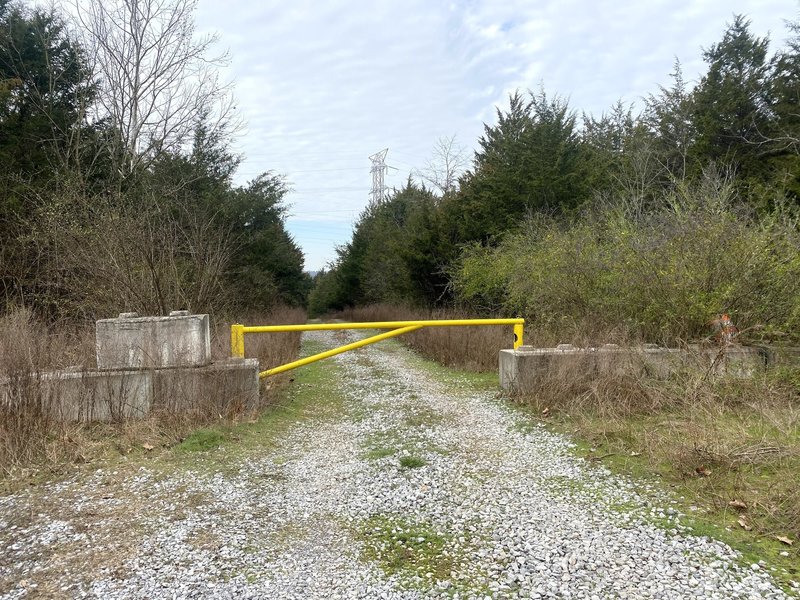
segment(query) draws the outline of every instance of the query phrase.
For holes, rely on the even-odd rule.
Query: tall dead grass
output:
[[[499,350],[513,347],[513,332],[511,326],[460,326],[456,327],[427,327],[400,337],[402,342],[424,356],[447,366],[483,372],[497,370]],[[421,310],[386,304],[379,304],[363,307],[348,309],[335,316],[350,321],[417,320],[432,319],[456,319],[475,318],[475,315],[452,309]]]
[[[56,418],[60,398],[44,380],[43,372],[76,364],[92,366],[94,341],[83,329],[75,328],[52,334],[34,318],[29,309],[17,308],[0,317],[0,473],[8,474],[13,466],[32,463],[40,459],[54,461],[66,456],[75,457],[77,450],[72,434],[75,427]]]
[[[299,351],[301,339],[301,332],[286,332],[284,333],[269,333],[249,334],[245,335],[245,356],[259,358],[260,368],[264,370],[289,362],[297,358]],[[245,315],[238,319],[239,323],[247,325],[267,325],[302,324],[306,322],[307,316],[306,312],[302,309],[285,306],[280,306],[268,312],[264,313],[253,312]],[[215,325],[214,345],[212,352],[216,360],[231,356],[230,341],[230,322],[226,321]]]
[[[263,386],[257,402],[236,386],[236,378],[224,373],[211,373],[198,384],[196,379],[173,378],[164,384],[157,384],[153,407],[149,416],[142,419],[126,418],[124,411],[112,411],[112,423],[71,422],[59,418],[67,401],[47,373],[54,370],[67,368],[78,372],[96,367],[94,325],[48,328],[27,309],[17,308],[0,317],[0,479],[17,476],[38,469],[59,469],[65,464],[84,461],[111,448],[124,454],[139,446],[171,445],[199,426],[248,418],[272,402],[276,386]],[[247,339],[247,355],[259,358],[262,368],[293,360],[299,353],[300,334],[284,334]],[[297,309],[279,307],[265,314],[248,316],[247,323],[303,323],[306,313]],[[230,356],[229,323],[212,321],[212,356],[215,362]],[[80,415],[96,414],[93,406],[76,406],[70,412]],[[93,403],[96,399],[91,394],[80,395],[79,403]]]
[[[514,400],[531,407],[538,415],[575,434],[592,448],[586,458],[594,460],[608,459],[626,468],[658,475],[709,514],[718,517],[727,525],[768,537],[783,536],[800,540],[800,497],[797,493],[796,478],[800,468],[800,387],[788,371],[764,372],[751,378],[706,377],[700,369],[679,374],[665,381],[610,373],[585,374],[553,369],[542,374],[532,389]]]

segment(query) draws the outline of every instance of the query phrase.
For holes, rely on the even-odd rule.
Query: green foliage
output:
[[[800,20],[787,24],[792,36],[787,43],[787,47],[780,51],[773,60],[770,95],[772,102],[771,108],[775,117],[774,130],[763,135],[758,141],[765,145],[768,150],[778,178],[789,195],[795,199],[800,198],[800,169],[798,163],[800,152],[800,112],[797,108],[800,104]]]
[[[425,465],[426,461],[420,457],[414,456],[403,456],[399,459],[399,463],[402,469],[412,469],[421,467]]]
[[[727,311],[741,329],[760,328],[750,336],[780,332],[795,338],[800,321],[800,232],[796,214],[786,208],[759,222],[735,196],[733,183],[709,175],[695,186],[684,185],[663,199],[663,206],[634,219],[620,205],[601,207],[571,223],[542,218],[529,221],[525,232],[507,236],[497,249],[474,245],[465,250],[454,276],[458,298],[483,309],[489,308],[525,316],[533,330],[554,332],[565,340],[590,338],[616,331],[623,337],[631,335],[655,342],[694,339],[708,335],[708,321]]]
[[[379,448],[374,448],[367,451],[363,454],[363,457],[368,460],[378,460],[394,455],[398,451],[394,448],[388,447],[377,447]]]
[[[475,167],[462,178],[460,192],[447,198],[444,207],[445,219],[456,234],[459,242],[486,241],[517,227],[524,216],[533,211],[567,211],[580,205],[589,195],[586,180],[588,155],[576,128],[576,118],[565,100],[558,97],[550,99],[542,92],[525,96],[518,92],[510,96],[508,112],[497,111],[497,125],[485,127],[485,133],[479,141],[480,149],[475,156]]]
[[[368,303],[404,303],[414,305],[432,306],[451,299],[447,272],[463,243],[487,241],[520,224],[527,213],[537,210],[568,211],[580,205],[588,196],[587,182],[589,150],[579,139],[574,115],[560,98],[550,99],[541,92],[527,96],[512,94],[508,112],[498,111],[498,126],[486,126],[475,161],[475,169],[463,176],[459,191],[448,191],[441,199],[410,181],[384,203],[368,207],[360,217],[350,242],[338,250],[338,259],[329,273],[319,278],[311,299],[312,314]]]
[[[30,230],[27,223],[70,176],[82,158],[82,138],[91,136],[91,128],[85,121],[85,106],[93,100],[96,89],[87,67],[88,62],[81,48],[71,39],[64,21],[56,11],[39,8],[29,9],[18,3],[0,0],[0,240],[0,306],[11,298],[35,294],[40,284],[35,267],[42,257],[29,241]]]
[[[92,101],[96,90],[87,66],[88,60],[83,51],[70,37],[63,19],[54,10],[28,9],[7,0],[0,1],[0,163],[3,167],[0,177],[0,219],[12,209],[26,213],[36,198],[35,187],[47,184],[64,168],[71,165],[70,160],[76,150],[72,145],[82,128],[89,129],[85,121],[85,104]]]
[[[311,282],[308,275],[303,272],[304,258],[302,252],[283,226],[285,209],[282,201],[287,189],[285,182],[280,176],[267,173],[259,176],[245,187],[232,190],[227,197],[229,202],[221,208],[223,218],[229,223],[239,246],[232,259],[228,279],[236,297],[241,299],[240,304],[252,308],[273,305],[279,301],[295,306],[305,306]]]
[[[447,282],[443,269],[450,255],[438,229],[438,202],[429,190],[409,182],[383,203],[369,206],[363,211],[355,228],[351,241],[338,249],[338,260],[330,271],[319,273],[309,300],[309,312],[314,315],[363,303],[390,302],[406,302],[414,304],[433,304],[440,297]]]
[[[183,452],[204,452],[216,449],[223,443],[224,437],[219,431],[208,429],[201,429],[192,433],[175,448]]]
[[[703,55],[709,66],[707,74],[702,78],[693,95],[693,120],[697,137],[691,151],[700,166],[710,161],[734,165],[744,178],[768,179],[768,162],[764,160],[760,144],[773,128],[770,112],[770,66],[767,59],[768,39],[754,37],[749,30],[749,21],[737,14],[720,42],[711,46]]]
[[[4,242],[0,255],[0,297],[28,303],[53,317],[97,317],[128,309],[159,315],[176,308],[204,311],[264,309],[279,303],[303,306],[312,282],[303,271],[303,254],[284,228],[286,185],[282,178],[267,172],[240,188],[231,181],[241,159],[229,150],[230,133],[225,123],[213,123],[209,108],[197,116],[193,147],[187,152],[162,151],[149,159],[150,169],[139,169],[121,183],[109,170],[114,161],[104,155],[113,144],[103,145],[103,135],[114,135],[113,128],[104,121],[91,128],[85,118],[96,92],[80,48],[69,38],[58,14],[36,10],[27,12],[4,1],[0,6],[0,144],[0,229]],[[86,166],[82,161],[87,153],[92,155]]]
[[[660,86],[658,95],[650,94],[645,102],[645,110],[641,121],[650,134],[651,143],[657,159],[657,164],[663,167],[662,178],[666,182],[684,179],[690,171],[694,171],[694,164],[689,154],[693,142],[697,136],[696,127],[693,118],[694,109],[693,98],[684,79],[680,63],[676,59],[674,70],[670,75],[672,79],[671,87]]]
[[[435,531],[430,524],[409,522],[397,516],[376,515],[364,522],[362,528],[365,558],[375,560],[387,574],[400,576],[404,581],[422,573],[431,573],[431,580],[450,580],[451,570],[455,568],[456,564],[451,552],[444,552],[451,549],[450,539]]]
[[[308,301],[308,313],[310,317],[314,318],[319,316],[330,310],[341,310],[345,306],[337,305],[338,295],[337,281],[335,272],[328,271],[323,269],[315,275],[313,282],[313,286],[309,294]]]

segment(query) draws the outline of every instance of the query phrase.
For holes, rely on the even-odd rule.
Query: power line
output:
[[[301,211],[297,212],[293,211],[289,211],[294,215],[301,214],[324,214],[337,213],[354,212],[361,209],[353,208],[355,209],[324,210],[326,211]]]

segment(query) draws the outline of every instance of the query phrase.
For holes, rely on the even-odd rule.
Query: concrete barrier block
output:
[[[596,361],[594,356],[580,349],[563,346],[559,348],[534,348],[527,346],[521,346],[516,350],[501,350],[499,362],[501,387],[506,390],[513,391],[523,391],[532,389],[544,373],[551,373],[556,369],[565,376],[572,374],[581,374],[594,371]]]
[[[756,347],[734,346],[729,346],[724,348],[708,350],[705,354],[707,363],[712,372],[718,375],[740,378],[750,377],[766,370],[768,362],[768,354],[764,349]]]
[[[205,414],[228,414],[256,408],[259,400],[259,363],[257,359],[247,359],[231,358],[207,366],[190,369],[169,369],[153,371],[153,412],[160,412],[170,414],[185,414],[195,411]]]
[[[669,349],[651,345],[623,348],[613,345],[583,349],[568,345],[560,345],[555,348],[536,348],[522,346],[516,350],[501,350],[500,355],[500,382],[503,389],[515,392],[527,392],[535,389],[536,384],[544,375],[569,378],[594,377],[601,373],[660,379],[665,379],[683,372],[702,372],[707,370],[717,376],[744,378],[762,372],[771,364],[778,362],[765,348],[730,345],[724,348],[709,348]],[[796,355],[787,352],[782,360],[788,361]]]
[[[800,367],[800,348],[796,347],[778,346],[762,347],[767,357],[767,361],[769,366],[792,367]]]
[[[690,366],[689,356],[684,350],[664,348],[653,345],[646,345],[637,349],[637,357],[642,362],[643,368],[643,374],[654,379],[666,379],[672,376],[676,373],[684,371]]]
[[[209,315],[190,315],[175,312],[173,316],[163,317],[136,317],[126,313],[115,319],[104,319],[96,322],[96,340],[97,364],[99,369],[138,369],[205,366],[211,363]]]
[[[145,371],[85,371],[69,369],[60,371],[32,374],[26,377],[0,381],[0,401],[8,408],[25,404],[28,410],[37,410],[59,421],[76,422],[88,422],[92,421],[113,422],[144,417],[149,413],[152,397],[152,375]]]

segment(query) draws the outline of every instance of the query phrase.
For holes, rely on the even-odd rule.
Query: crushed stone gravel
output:
[[[130,477],[100,469],[92,475],[46,486],[43,490],[0,497],[0,598],[279,598],[294,599],[539,598],[782,599],[792,597],[775,584],[766,565],[742,565],[736,553],[721,542],[691,535],[667,497],[652,485],[625,479],[575,457],[570,440],[531,423],[488,393],[476,393],[472,387],[442,383],[415,364],[410,352],[394,344],[389,351],[377,345],[336,357],[344,408],[335,417],[298,423],[272,451],[235,458],[224,472],[180,471],[164,474],[144,467]],[[314,332],[305,337],[332,347],[341,342],[328,332]]]

